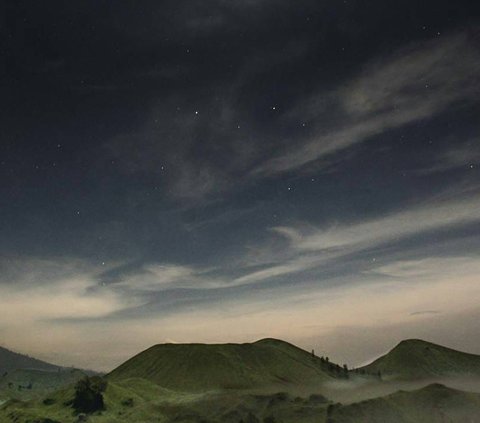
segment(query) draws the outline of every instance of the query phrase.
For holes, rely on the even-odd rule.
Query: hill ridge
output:
[[[457,374],[467,374],[480,375],[480,355],[460,351],[420,339],[407,339],[401,341],[387,353],[365,366],[360,368],[367,373],[380,373],[385,376],[392,378],[407,379],[418,379],[431,377],[446,376]]]
[[[12,371],[18,369],[45,370],[55,371],[62,368],[61,366],[55,365],[39,359],[31,357],[25,354],[22,354],[0,346],[0,376],[6,372]]]

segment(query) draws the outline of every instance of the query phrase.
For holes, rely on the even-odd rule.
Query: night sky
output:
[[[38,1],[2,0],[0,14],[0,345],[61,363],[105,370],[152,344],[164,342],[248,342],[264,337],[278,337],[352,365],[362,364],[406,338],[417,337],[480,354],[478,330],[480,288],[480,5],[479,1],[307,0]]]

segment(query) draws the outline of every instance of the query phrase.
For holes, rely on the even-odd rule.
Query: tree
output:
[[[77,413],[91,413],[105,409],[103,397],[103,393],[106,389],[107,385],[106,381],[100,377],[95,376],[93,377],[86,377],[78,381],[75,387],[75,396],[72,405]]]

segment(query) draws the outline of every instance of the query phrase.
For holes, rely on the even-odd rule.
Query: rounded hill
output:
[[[442,376],[467,375],[480,375],[480,356],[459,351],[421,340],[415,339],[409,339],[401,342],[388,353],[363,368],[367,373],[376,373],[380,372],[384,376],[401,379],[418,379]]]
[[[119,380],[136,377],[146,379],[166,388],[185,391],[199,391],[221,389],[247,389],[282,384],[313,384],[333,377],[319,358],[291,344],[276,339],[264,339],[254,343],[236,344],[162,344],[153,346],[130,359],[111,372],[107,377],[111,380]]]

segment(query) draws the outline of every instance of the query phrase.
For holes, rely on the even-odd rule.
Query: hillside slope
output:
[[[61,367],[27,356],[22,354],[16,353],[7,349],[0,347],[0,376],[2,376],[5,372],[9,372],[18,369],[27,369],[47,370],[54,371],[59,369]]]
[[[138,423],[170,423],[174,422],[193,423],[205,422],[214,423],[236,423],[242,422],[259,423],[270,417],[270,421],[304,423],[324,422],[328,401],[320,395],[312,395],[306,398],[293,397],[285,393],[277,393],[260,395],[247,393],[243,391],[231,391],[204,393],[181,393],[168,390],[144,379],[127,379],[117,383],[109,382],[104,395],[105,405],[104,411],[90,415],[86,421],[93,423],[133,422]],[[0,421],[15,423],[77,423],[81,420],[73,412],[71,404],[75,392],[71,386],[50,394],[47,398],[28,402],[12,401],[0,406]]]
[[[337,376],[320,359],[301,349],[282,341],[267,339],[248,344],[163,344],[154,346],[132,358],[111,372],[107,377],[113,381],[137,377],[146,379],[166,388],[184,391],[202,391],[220,389],[231,389],[254,388],[282,384],[313,384]]]
[[[328,412],[327,423],[407,423],[470,422],[480,422],[480,394],[465,392],[449,388],[439,384],[433,384],[419,390],[407,392],[401,391],[391,395],[344,406],[340,405],[330,406]]]
[[[404,379],[412,380],[443,376],[470,375],[480,376],[480,356],[462,352],[424,341],[412,339],[401,342],[387,354],[379,358],[372,363],[362,368],[365,372],[377,374],[380,370],[383,378]]]

